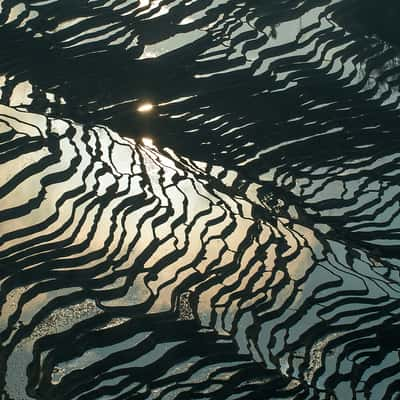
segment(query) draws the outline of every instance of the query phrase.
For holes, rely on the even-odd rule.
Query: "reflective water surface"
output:
[[[235,399],[398,399],[400,390],[398,329],[400,304],[399,211],[399,47],[396,19],[400,6],[390,0],[384,8],[369,0],[188,0],[70,0],[21,1],[2,0],[0,4],[0,400]]]

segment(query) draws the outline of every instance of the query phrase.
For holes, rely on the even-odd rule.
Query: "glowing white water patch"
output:
[[[28,81],[24,81],[17,84],[13,90],[12,93],[10,100],[10,106],[14,106],[14,107],[22,105],[28,105],[32,103],[32,98],[31,100],[30,96],[32,93],[32,86]]]
[[[139,59],[153,58],[167,53],[182,47],[191,43],[207,35],[207,32],[198,30],[177,34],[172,37],[151,45],[146,45],[143,53]]]
[[[9,16],[6,22],[4,23],[6,24],[10,23],[18,19],[18,18],[22,13],[26,11],[26,6],[22,3],[20,3],[11,8],[11,9],[9,13]]]
[[[173,100],[162,103],[159,103],[159,106],[163,106],[176,103],[182,102],[192,98],[197,97],[197,95],[193,95],[191,96],[187,96],[174,99]]]

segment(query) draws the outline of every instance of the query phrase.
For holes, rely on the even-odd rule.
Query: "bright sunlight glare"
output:
[[[154,107],[152,103],[142,103],[137,109],[137,111],[142,113],[152,111]]]
[[[153,143],[153,140],[152,139],[147,137],[143,137],[142,140],[143,144],[148,147],[155,147]]]

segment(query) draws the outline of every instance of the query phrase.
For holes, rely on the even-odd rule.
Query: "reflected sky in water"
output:
[[[11,398],[72,399],[135,396],[145,399],[203,398],[228,400],[250,398],[329,398],[390,399],[398,395],[398,374],[399,244],[398,125],[399,91],[398,49],[386,29],[368,22],[362,10],[369,0],[350,2],[335,0],[262,2],[210,1],[117,1],[93,0],[67,8],[59,1],[21,3],[0,1],[0,44],[0,84],[0,340],[0,385]],[[392,20],[374,6],[377,21]]]

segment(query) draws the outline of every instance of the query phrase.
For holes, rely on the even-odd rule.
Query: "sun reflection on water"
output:
[[[139,107],[138,105],[137,111],[141,113],[144,113],[152,111],[154,107],[152,103],[148,102],[144,102],[146,103],[142,103]]]
[[[148,147],[154,147],[152,148],[156,147],[153,142],[153,139],[152,139],[148,137],[143,137],[142,140],[143,144]]]

